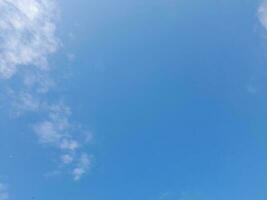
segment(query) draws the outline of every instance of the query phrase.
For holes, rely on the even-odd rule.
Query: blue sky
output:
[[[266,123],[267,109],[266,105],[267,93],[267,2],[260,0],[251,1],[245,0],[206,0],[195,2],[183,0],[149,0],[145,1],[133,0],[66,1],[46,0],[0,0],[0,183],[0,200],[60,200],[108,200],[247,200],[262,200],[267,198],[267,127]]]

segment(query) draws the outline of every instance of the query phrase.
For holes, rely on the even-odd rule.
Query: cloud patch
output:
[[[32,65],[36,67],[40,70],[47,70],[47,56],[50,54],[55,52],[58,46],[58,42],[55,36],[56,27],[54,22],[56,18],[55,14],[56,12],[54,1],[46,0],[0,0],[0,72],[0,76],[4,78],[9,78],[13,76],[20,67]]]
[[[265,29],[267,29],[267,1],[265,0],[261,3],[261,4],[258,9],[258,18],[260,22]]]
[[[91,164],[91,160],[92,160],[89,156],[88,154],[84,153],[83,153],[79,159],[78,162],[77,166],[73,169],[73,174],[75,182],[76,181],[80,180],[80,179],[87,171],[90,168]]]
[[[9,198],[8,190],[6,185],[2,183],[0,183],[0,200],[8,200]]]
[[[48,94],[57,82],[52,77],[52,69],[48,62],[49,56],[57,51],[59,46],[59,41],[56,35],[56,24],[58,16],[58,9],[55,0],[0,0],[0,79],[5,80],[9,83],[14,79],[19,80],[19,84],[15,88],[10,85],[6,91],[6,95],[9,99],[12,108],[12,112],[15,117],[20,117],[24,114],[28,114],[35,115],[37,120],[29,122],[33,132],[37,137],[40,144],[48,146],[55,149],[59,152],[58,160],[60,166],[64,166],[69,169],[74,180],[78,180],[89,171],[91,163],[91,156],[85,152],[86,139],[80,139],[86,136],[80,126],[75,123],[71,120],[72,116],[71,108],[67,105],[57,100],[51,101]]]

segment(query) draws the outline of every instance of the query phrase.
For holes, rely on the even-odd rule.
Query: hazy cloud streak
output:
[[[19,88],[14,88],[10,87],[6,92],[10,99],[15,116],[19,116],[23,113],[42,114],[43,118],[36,122],[31,122],[33,131],[37,136],[41,144],[50,146],[56,149],[60,152],[59,160],[60,164],[69,168],[74,179],[77,180],[89,170],[90,156],[82,150],[85,144],[81,140],[84,131],[77,125],[71,121],[72,114],[70,107],[60,102],[55,102],[51,103],[46,95],[55,84],[51,74],[51,68],[48,63],[48,56],[56,52],[59,46],[59,42],[56,36],[56,24],[58,16],[58,9],[55,0],[0,0],[0,78],[7,80],[11,80],[15,77],[21,77],[21,82]]]
[[[2,183],[0,183],[0,200],[8,200],[9,198],[8,190],[6,185]]]
[[[265,29],[267,29],[267,1],[265,0],[261,3],[261,4],[258,9],[258,17],[260,22]]]

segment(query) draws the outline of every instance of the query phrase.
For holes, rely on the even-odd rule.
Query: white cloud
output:
[[[8,189],[7,191],[7,186],[5,184],[1,183],[0,184],[0,200],[8,200],[9,198]]]
[[[73,168],[73,174],[74,180],[79,180],[89,169],[90,160],[88,155],[82,150],[85,143],[78,139],[79,138],[75,139],[75,136],[81,135],[80,129],[72,123],[70,121],[71,113],[70,108],[60,102],[59,104],[53,105],[46,105],[45,108],[48,116],[47,119],[37,123],[33,127],[34,131],[38,137],[40,142],[43,144],[49,145],[54,147],[61,151],[60,161],[63,165],[67,165],[72,164]],[[85,139],[88,135],[84,135]]]
[[[29,113],[37,116],[35,122],[31,122],[33,131],[41,144],[49,146],[58,150],[60,165],[71,165],[73,172],[74,180],[80,179],[86,172],[89,168],[89,157],[83,150],[86,142],[81,140],[82,130],[71,119],[72,117],[71,108],[62,103],[55,102],[51,102],[48,96],[50,89],[55,86],[56,82],[52,77],[52,69],[48,62],[49,55],[55,53],[59,46],[59,42],[56,36],[56,25],[58,10],[56,4],[56,0],[0,0],[0,78],[6,80],[12,80],[16,78],[20,81],[15,88],[10,86],[6,91],[7,95],[10,100],[11,109],[15,117]],[[71,60],[74,59],[74,55],[71,54],[67,57]]]
[[[258,10],[258,17],[260,21],[260,22],[265,29],[267,29],[267,1],[263,1],[259,7]]]
[[[83,153],[80,158],[78,162],[78,164],[76,168],[74,168],[73,172],[74,180],[76,181],[80,180],[81,177],[87,172],[91,165],[91,158],[88,154],[84,153]]]
[[[44,94],[48,92],[49,92],[49,90],[55,86],[55,81],[53,80],[49,77],[49,73],[47,73],[35,71],[33,73],[32,69],[31,71],[25,72],[25,74],[23,78],[23,83],[26,89],[29,90],[34,90],[39,94]]]
[[[39,99],[38,99],[30,93],[25,92],[21,92],[18,94],[13,94],[14,98],[14,104],[13,102],[16,112],[17,116],[18,115],[23,112],[31,112],[38,111],[41,105]]]
[[[55,144],[58,143],[62,136],[58,131],[58,125],[50,121],[44,121],[35,125],[34,128],[35,133],[38,135],[40,141],[43,143]]]
[[[0,77],[9,78],[14,75],[19,67],[32,65],[41,70],[47,70],[47,56],[56,51],[58,44],[55,34],[56,27],[54,22],[56,18],[55,14],[56,10],[53,1],[49,0],[0,0]]]
[[[70,109],[64,105],[60,104],[57,105],[47,106],[44,108],[48,115],[47,119],[44,120],[35,124],[33,127],[34,132],[37,134],[41,143],[52,144],[57,146],[61,146],[61,141],[64,142],[69,136],[68,132],[71,126],[70,121],[69,123],[70,110],[69,112]]]
[[[68,164],[72,163],[74,159],[73,156],[70,155],[70,154],[66,154],[61,156],[62,161],[64,164]]]
[[[74,151],[75,150],[79,147],[79,143],[76,141],[72,139],[63,139],[60,145],[60,148],[66,150]]]

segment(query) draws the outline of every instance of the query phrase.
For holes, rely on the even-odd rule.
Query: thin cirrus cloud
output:
[[[0,24],[0,46],[1,50],[0,59],[0,75],[5,78],[9,78],[16,73],[19,67],[23,66],[32,65],[41,70],[48,70],[47,57],[48,55],[55,52],[58,46],[58,42],[55,36],[56,25],[55,25],[54,21],[56,17],[56,7],[54,2],[50,0],[0,0],[0,17],[1,15]]]
[[[58,16],[58,9],[55,0],[0,0],[0,79],[8,81],[20,76],[20,86],[15,88],[9,87],[5,90],[11,104],[12,110],[16,117],[27,113],[39,115],[42,114],[42,119],[34,122],[30,122],[33,132],[37,137],[40,144],[49,146],[55,149],[59,152],[59,163],[69,170],[74,180],[78,180],[90,170],[92,156],[88,154],[84,150],[86,143],[80,138],[86,137],[87,133],[78,125],[72,122],[72,117],[71,108],[62,102],[51,102],[47,94],[55,84],[51,74],[52,70],[48,63],[48,56],[56,52],[59,46],[59,41],[56,35],[56,24]]]
[[[8,200],[9,198],[8,190],[6,185],[0,182],[0,200]]]
[[[267,29],[267,1],[265,0],[260,4],[260,5],[258,9],[258,17],[260,22],[265,29]]]

